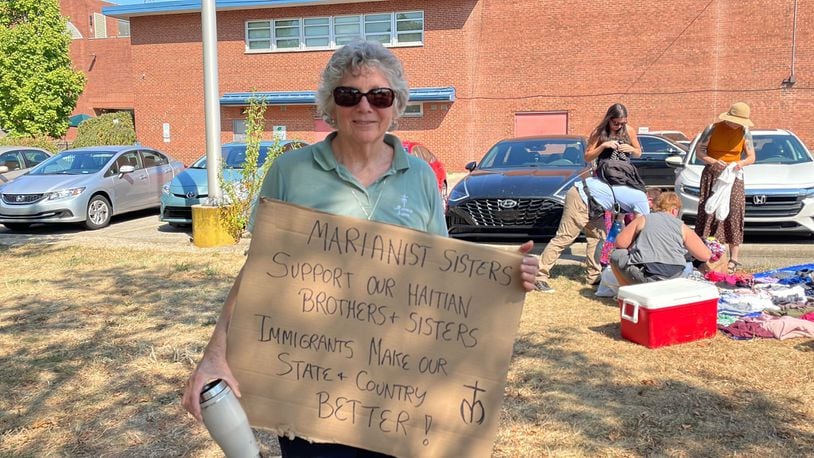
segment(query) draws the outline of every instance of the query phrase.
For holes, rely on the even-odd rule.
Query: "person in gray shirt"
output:
[[[711,252],[698,235],[678,218],[681,207],[680,197],[673,192],[663,192],[657,199],[654,206],[654,213],[636,218],[619,233],[616,240],[616,249],[611,253],[610,264],[620,286],[664,280],[679,277],[683,272],[687,262],[686,256],[687,252],[699,261],[706,262],[711,256]]]

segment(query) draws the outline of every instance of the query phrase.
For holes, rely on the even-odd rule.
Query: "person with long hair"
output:
[[[700,181],[700,191],[695,232],[704,239],[711,236],[729,246],[729,255],[728,272],[733,273],[742,265],[738,262],[740,248],[743,243],[745,208],[745,200],[744,183],[741,170],[755,161],[755,151],[749,127],[753,126],[750,116],[750,106],[743,102],[737,102],[732,105],[728,111],[719,115],[719,121],[707,127],[699,138],[696,149],[697,159],[705,164]],[[707,201],[712,195],[713,186],[720,175],[729,166],[733,167],[735,179],[731,186],[728,215],[722,220],[718,220],[715,214],[707,212],[705,208]]]
[[[588,146],[585,153],[585,159],[589,162],[597,159],[597,165],[606,160],[618,160],[630,162],[631,157],[637,158],[641,156],[642,151],[634,129],[628,123],[628,110],[622,103],[615,103],[608,108],[602,120],[594,129],[588,138]]]

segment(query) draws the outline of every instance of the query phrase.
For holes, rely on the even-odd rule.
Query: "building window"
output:
[[[406,107],[405,111],[403,115],[405,117],[423,117],[423,103],[408,103]]]
[[[118,37],[130,37],[130,25],[129,21],[119,19],[118,22]]]
[[[290,19],[288,20],[278,20],[274,21],[275,48],[279,50],[300,49],[300,19]]]
[[[290,18],[284,19],[256,21],[247,21],[245,30],[246,52],[298,51],[336,49],[359,37],[377,41],[387,46],[423,46],[424,34],[424,11],[419,11],[323,17]]]
[[[354,39],[361,36],[361,16],[344,16],[340,17],[335,17],[333,30],[334,34],[334,47],[340,47],[348,43]]]
[[[246,36],[247,46],[249,50],[261,50],[271,49],[271,21],[252,21],[247,23]]]
[[[94,38],[107,38],[106,23],[106,17],[99,13],[93,13],[93,20]]]
[[[233,142],[246,142],[246,123],[245,119],[238,119],[233,121]]]
[[[330,18],[326,17],[321,18],[306,18],[303,22],[303,32],[305,48],[309,49],[330,48]]]
[[[70,34],[72,39],[82,39],[83,37],[81,33],[75,25],[69,21],[68,23],[67,21],[67,28]]]
[[[370,14],[365,16],[365,39],[373,41],[378,41],[383,44],[390,44],[392,32],[392,14]]]
[[[418,11],[414,12],[404,12],[395,14],[396,20],[396,42],[400,44],[413,43],[418,44],[422,44],[424,39],[423,33],[424,27],[424,15],[423,11]]]

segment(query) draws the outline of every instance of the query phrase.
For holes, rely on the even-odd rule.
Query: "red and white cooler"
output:
[[[621,334],[623,338],[651,348],[687,342],[714,336],[717,330],[717,305],[719,296],[717,287],[711,284],[681,278],[619,287],[617,298],[620,306]]]

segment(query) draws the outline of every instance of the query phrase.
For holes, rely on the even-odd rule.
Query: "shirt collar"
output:
[[[314,159],[316,163],[326,171],[337,169],[338,163],[331,148],[331,143],[338,133],[335,131],[329,134],[324,140],[315,145]],[[385,134],[384,141],[394,149],[394,156],[390,171],[400,171],[409,169],[409,162],[407,157],[407,153],[404,149],[400,140],[395,136],[391,134]]]

